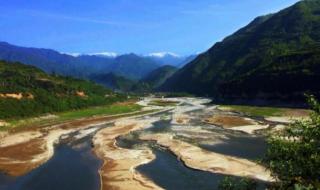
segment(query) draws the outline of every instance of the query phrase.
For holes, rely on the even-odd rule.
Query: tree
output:
[[[223,190],[253,190],[257,188],[257,183],[253,179],[245,178],[240,179],[233,177],[225,177],[219,184],[218,189]]]
[[[320,105],[316,99],[312,96],[308,96],[308,100],[313,112],[310,116],[310,119],[296,122],[277,135],[270,138],[269,141],[269,147],[266,156],[263,161],[266,163],[268,170],[269,168],[278,182],[274,186],[275,189],[320,189]]]
[[[270,137],[268,141],[269,146],[265,157],[262,161],[272,173],[277,182],[271,185],[270,189],[291,190],[289,189],[302,190],[315,190],[320,189],[320,105],[314,96],[309,96],[308,101],[310,106],[313,111],[309,119],[305,120],[297,121],[278,134]],[[219,189],[224,190],[237,190],[256,189],[256,185],[254,185],[253,181],[249,181],[245,179],[240,180],[235,180],[234,178],[226,177],[219,185]]]

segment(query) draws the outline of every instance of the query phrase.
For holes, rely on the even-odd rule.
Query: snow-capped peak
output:
[[[83,54],[79,53],[61,53],[64,54],[69,55],[75,57],[81,56]]]
[[[75,57],[83,56],[87,55],[94,56],[109,57],[112,57],[113,58],[118,56],[118,54],[114,52],[101,52],[97,53],[62,53],[68,55]]]
[[[92,53],[87,55],[91,55],[98,56],[109,57],[116,57],[119,55],[117,53],[113,52],[101,52],[97,53]]]
[[[154,57],[162,58],[166,56],[181,57],[179,55],[171,52],[156,52],[148,54],[148,56],[153,57]]]

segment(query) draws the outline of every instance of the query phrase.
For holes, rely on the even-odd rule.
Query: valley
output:
[[[214,116],[228,115],[249,120],[248,118],[235,112],[221,110],[215,105],[207,105],[210,101],[209,99],[195,98],[180,98],[162,99],[146,98],[136,104],[144,106],[141,111],[118,115],[112,115],[103,117],[99,116],[40,128],[26,128],[21,131],[14,132],[4,135],[0,144],[0,170],[5,173],[0,174],[1,189],[38,189],[49,188],[45,184],[56,184],[54,188],[67,189],[74,186],[84,190],[89,187],[85,185],[81,187],[80,183],[90,183],[92,189],[126,189],[129,185],[133,189],[175,189],[184,187],[180,182],[162,182],[163,175],[180,175],[176,173],[162,172],[157,176],[152,175],[149,170],[157,160],[159,155],[170,158],[173,154],[185,168],[190,173],[190,177],[200,172],[212,179],[221,179],[222,175],[227,176],[248,177],[259,181],[263,184],[274,180],[266,169],[257,163],[255,159],[263,155],[266,147],[265,142],[249,144],[254,141],[259,142],[269,130],[270,132],[277,128],[286,127],[286,123],[273,122],[272,124],[261,120],[250,119],[251,123],[243,123],[247,128],[251,128],[251,133],[245,130],[226,127],[222,122],[218,125],[206,123],[206,118]],[[70,180],[62,181],[49,176],[70,174],[77,176],[81,179],[86,175],[92,175],[89,179],[82,182]],[[71,171],[58,173],[52,165],[67,163],[71,161],[76,163],[66,167]],[[164,106],[152,105],[153,101],[178,102],[174,105],[168,104]],[[201,183],[204,189],[210,189],[211,185],[218,186],[218,181],[212,184],[210,179],[209,182]],[[76,171],[85,166],[92,172],[76,174]],[[160,168],[152,167],[152,170],[163,170]],[[46,177],[41,178],[41,173],[46,173]],[[84,156],[72,156],[76,153]],[[79,159],[85,159],[82,164]],[[40,183],[33,183],[39,179]],[[72,176],[66,176],[67,180]],[[268,126],[263,128],[259,126]]]
[[[153,189],[180,190],[320,190],[320,0],[222,1],[203,0],[195,1],[175,0],[152,1],[148,0],[102,1],[98,0],[36,1],[11,0],[0,2],[0,23],[1,27],[0,48],[0,190],[142,190]]]

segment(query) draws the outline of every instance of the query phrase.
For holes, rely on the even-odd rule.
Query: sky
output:
[[[0,40],[16,45],[29,47],[48,48],[67,53],[87,53],[114,52],[119,54],[128,53],[147,54],[155,52],[171,52],[181,55],[187,55],[205,51],[214,44],[247,24],[258,16],[276,12],[293,4],[299,0],[0,0]]]

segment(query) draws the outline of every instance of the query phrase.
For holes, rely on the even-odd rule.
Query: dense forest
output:
[[[108,104],[126,99],[126,96],[116,94],[102,86],[87,81],[54,75],[49,75],[42,71],[32,66],[25,65],[18,63],[13,63],[2,61],[0,63],[0,119],[34,116],[44,113],[57,112],[93,106]]]

